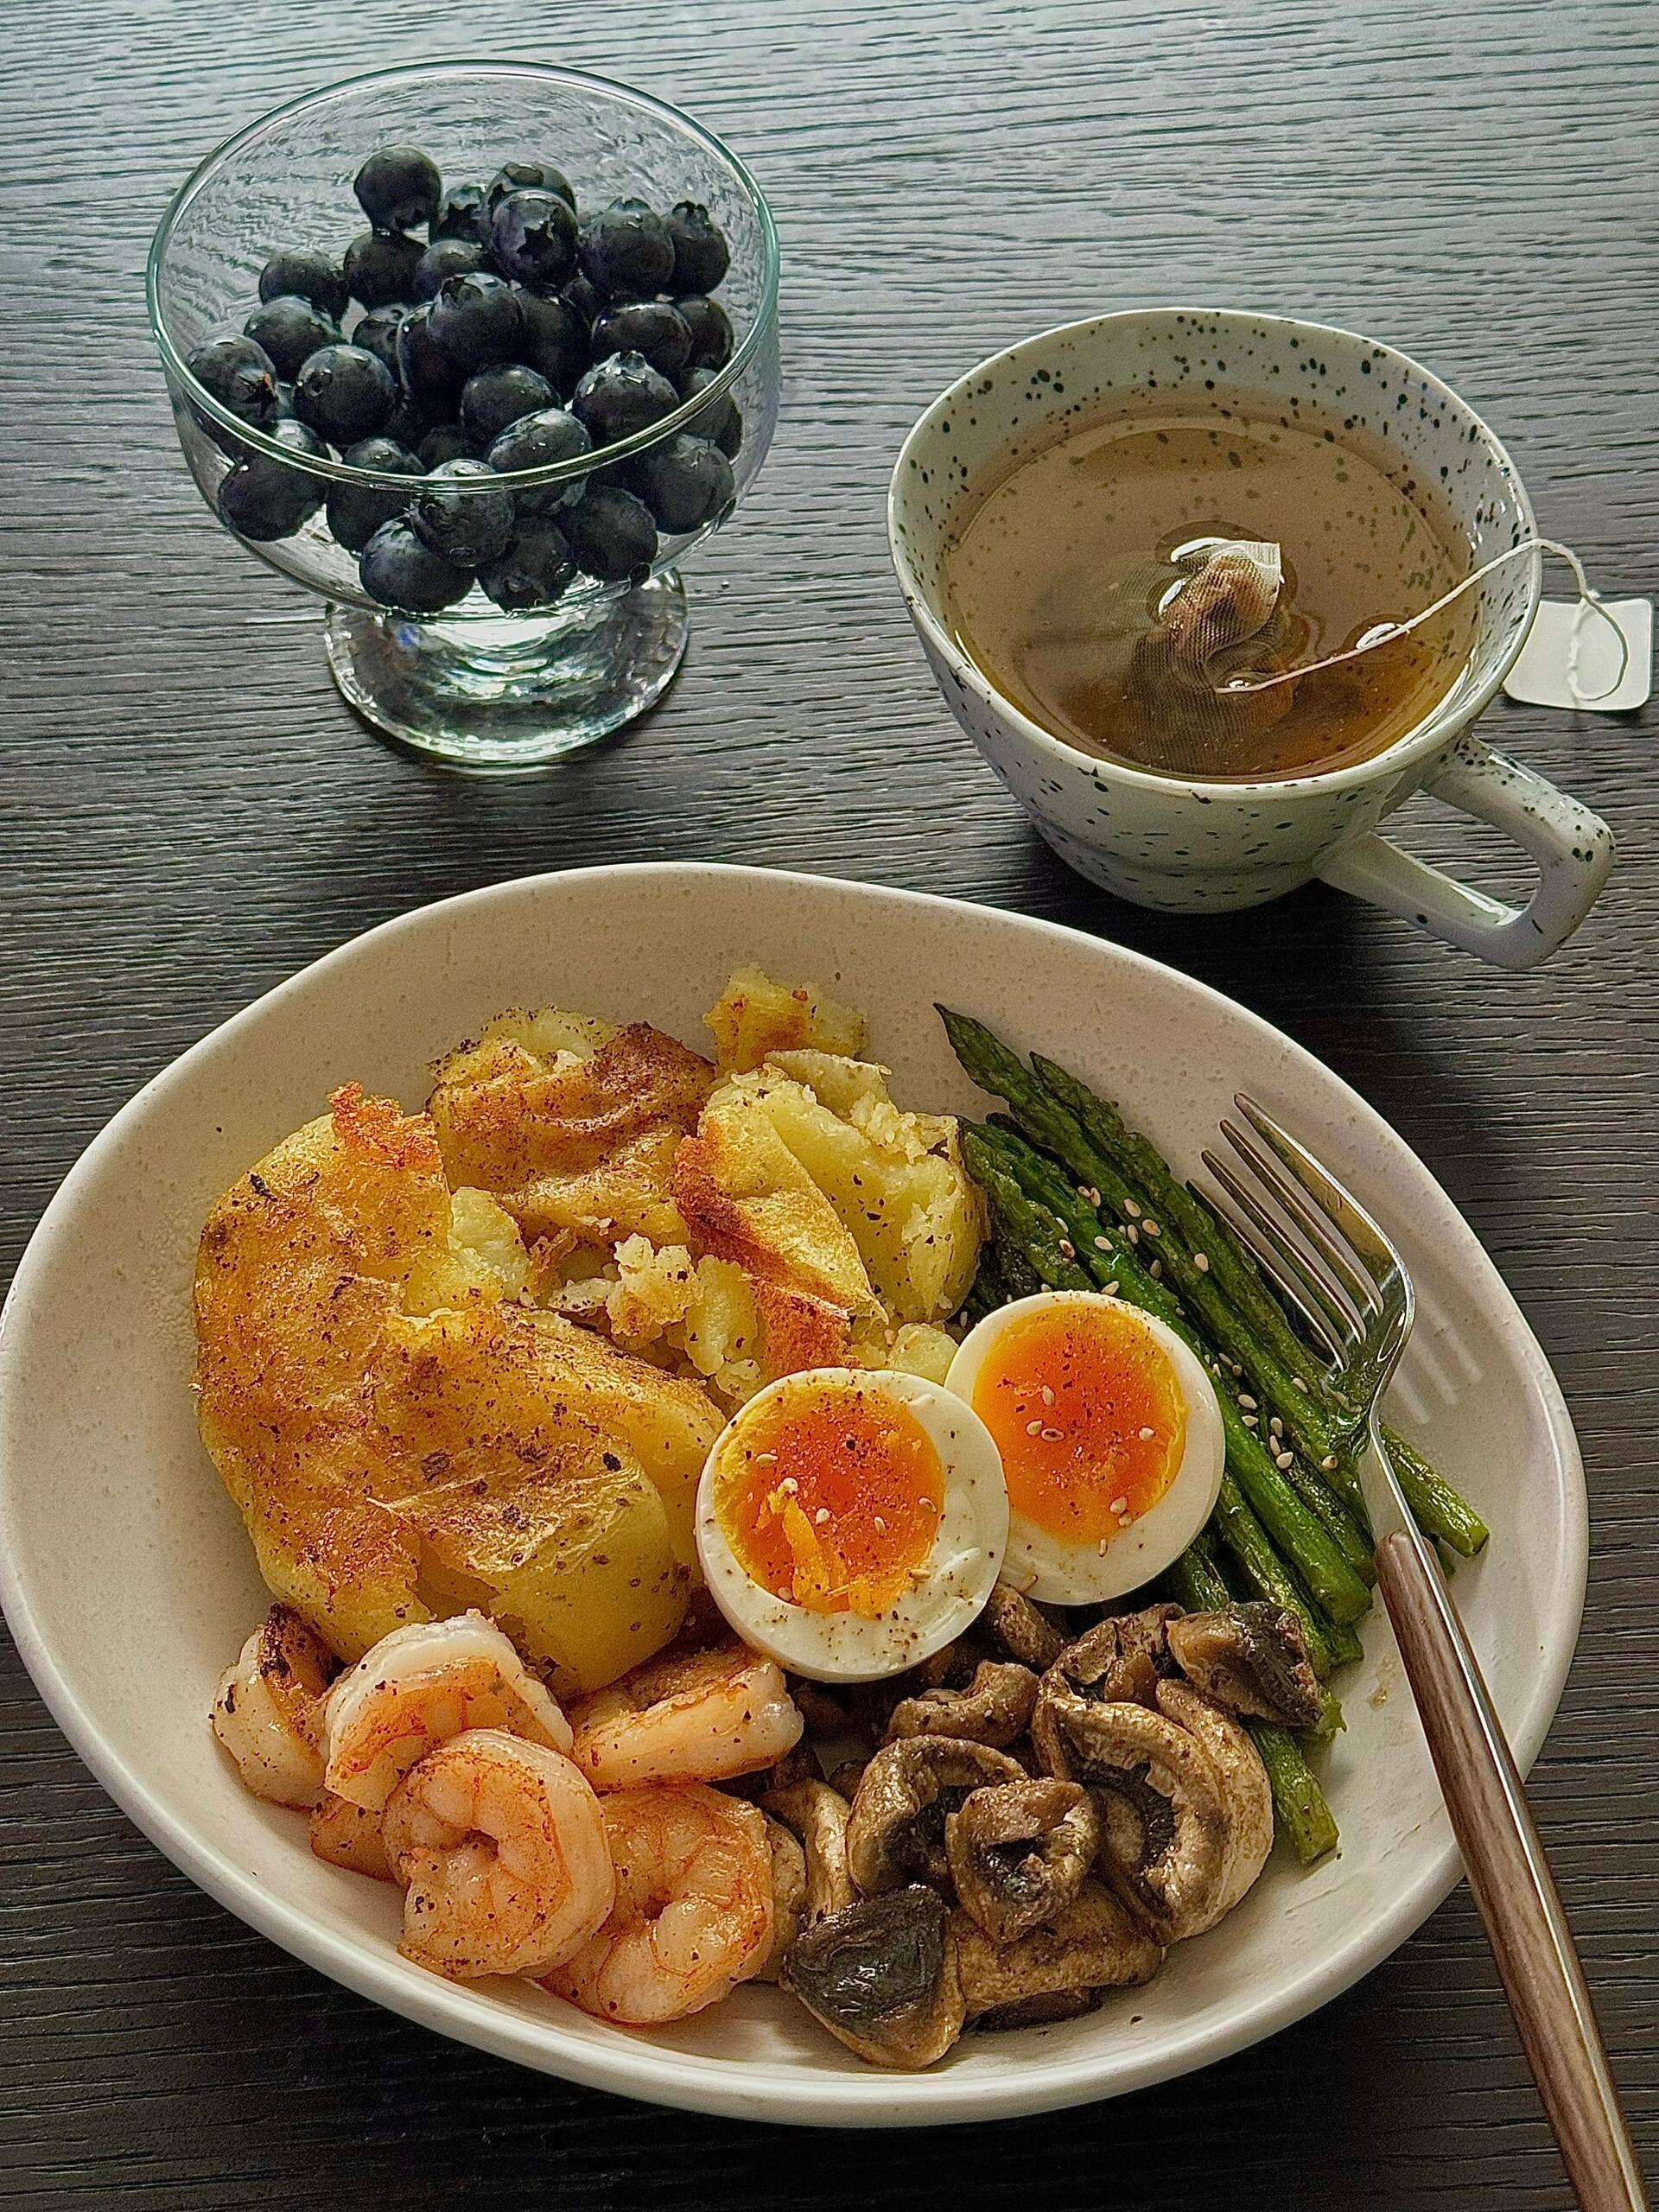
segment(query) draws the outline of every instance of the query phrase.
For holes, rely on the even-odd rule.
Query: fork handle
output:
[[[1378,1578],[1468,1877],[1528,2058],[1582,2212],[1646,2212],[1648,2198],[1572,1935],[1525,1799],[1522,1782],[1473,1652],[1438,1567],[1415,1530],[1391,1533],[1376,1548]]]

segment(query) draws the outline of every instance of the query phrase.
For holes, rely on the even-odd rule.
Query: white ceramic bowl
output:
[[[1494,1542],[1455,1586],[1522,1762],[1535,1757],[1556,1705],[1580,1624],[1586,1552],[1583,1476],[1567,1414],[1538,1346],[1476,1237],[1408,1147],[1338,1077],[1253,1014],[1143,957],[1035,920],[902,893],[763,871],[667,866],[584,871],[505,884],[410,913],[341,948],[225,1025],[143,1090],[92,1146],[52,1203],[21,1265],[0,1330],[0,1597],[27,1663],[60,1724],[118,1802],[181,1868],[244,1920],[338,1980],[445,2033],[554,2074],[633,2096],[751,2119],[874,2126],[996,2118],[1115,2094],[1212,2061],[1282,2026],[1349,1986],[1411,1933],[1452,1885],[1458,1866],[1414,1715],[1384,1624],[1368,1625],[1366,1663],[1343,1684],[1349,1729],[1332,1751],[1326,1781],[1344,1837],[1340,1856],[1307,1874],[1277,1860],[1220,1931],[1175,1950],[1158,1980],[1072,2023],[967,2040],[935,2071],[898,2078],[863,2067],[776,1990],[753,1989],[673,2030],[639,2034],[585,2018],[529,1986],[454,1986],[399,1959],[396,1894],[313,1858],[299,1817],[248,1796],[213,1741],[207,1718],[216,1678],[265,1604],[244,1529],[194,1435],[188,1292],[199,1229],[212,1198],[350,1077],[418,1104],[433,1055],[505,1005],[556,1003],[658,1022],[690,1040],[734,964],[755,959],[868,1009],[873,1052],[894,1068],[899,1097],[926,1108],[983,1109],[951,1058],[931,1004],[944,995],[1024,1046],[1045,1046],[1118,1096],[1187,1167],[1241,1084],[1303,1135],[1394,1230],[1418,1279],[1421,1311],[1395,1408],[1491,1522]]]

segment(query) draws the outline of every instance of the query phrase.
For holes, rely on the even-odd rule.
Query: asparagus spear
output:
[[[1278,1829],[1288,1839],[1301,1865],[1312,1865],[1336,1847],[1339,1832],[1321,1787],[1294,1737],[1274,1724],[1253,1718],[1245,1721],[1268,1774]],[[1229,1602],[1230,1593],[1202,1535],[1175,1563],[1166,1579],[1173,1599],[1190,1611],[1212,1610]]]
[[[1321,1674],[1359,1656],[1360,1642],[1350,1625],[1370,1604],[1363,1585],[1351,1576],[1242,1422],[1236,1405],[1228,1434],[1228,1463],[1217,1506],[1217,1522],[1247,1580],[1258,1594],[1297,1611]],[[965,1123],[961,1130],[964,1160],[988,1197],[1000,1243],[1022,1249],[1048,1287],[1063,1289],[1092,1288],[1059,1217],[1021,1188],[995,1134]],[[1318,1582],[1308,1577],[1313,1597],[1332,1618],[1326,1621],[1311,1606],[1261,1523],[1273,1529],[1275,1517],[1306,1541],[1311,1529],[1316,1565],[1333,1569],[1325,1582],[1345,1575],[1359,1599],[1357,1610],[1336,1617]],[[1263,1477],[1270,1503],[1265,1509],[1250,1487]],[[1122,1294],[1133,1302],[1127,1267]],[[1229,1401],[1222,1399],[1224,1427]],[[1135,1261],[1135,1274],[1146,1274]]]
[[[1228,1468],[1281,1550],[1300,1574],[1320,1606],[1338,1624],[1353,1623],[1370,1609],[1369,1587],[1319,1518],[1308,1509],[1246,1421],[1232,1392],[1224,1389],[1217,1396],[1225,1435]],[[1016,1205],[1046,1218],[1045,1236],[1065,1281],[1051,1274],[1033,1249],[1030,1255],[1046,1278],[1059,1288],[1093,1288],[1059,1218],[1028,1198],[1009,1168],[1002,1135],[969,1124],[963,1131],[963,1157],[977,1182],[994,1172],[1012,1188]],[[1134,1252],[1126,1243],[1111,1255],[1124,1300],[1146,1304],[1149,1269],[1138,1266],[1130,1273]],[[1207,1365],[1213,1356],[1178,1307],[1165,1317]],[[1006,1213],[1008,1201],[992,1191],[993,1204]]]

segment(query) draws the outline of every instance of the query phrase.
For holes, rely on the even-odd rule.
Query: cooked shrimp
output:
[[[382,1839],[393,1874],[405,1885],[404,1955],[458,1980],[497,1974],[542,1974],[570,1957],[605,1921],[613,1903],[615,1885],[604,1819],[592,1789],[563,1752],[501,1730],[477,1728],[450,1738],[412,1767],[393,1790],[382,1816]]]
[[[336,1682],[325,1713],[327,1789],[372,1811],[383,1808],[400,1778],[434,1747],[471,1728],[497,1728],[564,1753],[571,1748],[571,1728],[550,1694],[524,1665],[508,1637],[480,1613],[472,1611],[447,1619],[410,1625],[388,1634]]]
[[[326,1791],[311,1814],[309,1834],[310,1848],[321,1859],[347,1870],[385,1881],[396,1880],[384,1847],[381,1815]]]
[[[594,2016],[634,2025],[677,2020],[715,2003],[764,1968],[771,1954],[774,1919],[772,1862],[766,1819],[757,1807],[696,1783],[637,1788],[599,1800],[616,1871],[615,1907],[598,1933],[544,1984]]]
[[[321,1733],[323,1706],[335,1663],[332,1656],[295,1612],[278,1604],[246,1641],[238,1659],[222,1676],[211,1717],[215,1734],[238,1765],[245,1786],[262,1799],[302,1809],[315,1805],[322,1793],[324,1773]]]
[[[575,1760],[601,1791],[660,1782],[706,1781],[730,1777],[772,1766],[799,1741],[805,1724],[776,1664],[733,1642],[703,1651],[671,1653],[639,1667],[574,1708]]]

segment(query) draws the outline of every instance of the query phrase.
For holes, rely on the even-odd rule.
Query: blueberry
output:
[[[413,302],[415,272],[423,251],[418,240],[398,233],[371,232],[359,234],[346,249],[344,265],[346,278],[351,295],[368,308]]]
[[[400,306],[393,305],[372,309],[362,315],[350,334],[350,342],[374,354],[395,375],[399,373],[397,347],[397,331],[405,311]]]
[[[350,297],[349,287],[339,267],[324,254],[309,249],[284,249],[273,255],[264,266],[258,280],[258,296],[263,302],[284,296],[296,296],[305,299],[337,321],[345,314]]]
[[[450,561],[471,568],[494,559],[505,550],[513,533],[515,520],[514,499],[507,488],[473,488],[497,484],[494,471],[483,461],[464,458],[446,462],[422,480],[410,510],[410,524],[423,543],[434,552]]]
[[[504,276],[546,292],[556,291],[575,270],[578,227],[574,212],[563,197],[543,189],[511,192],[496,205],[491,219],[489,248],[492,262]]]
[[[486,233],[485,191],[476,185],[464,184],[446,188],[429,227],[429,236],[435,241],[442,238],[458,238],[483,245]]]
[[[378,149],[367,158],[353,180],[353,192],[373,228],[382,232],[402,232],[430,221],[437,213],[442,196],[442,180],[437,167],[423,152],[406,145]]]
[[[675,249],[662,219],[644,202],[636,199],[619,199],[582,223],[580,238],[580,262],[582,271],[600,292],[619,299],[649,298],[666,287],[675,265]],[[697,291],[707,288],[700,284],[687,288]]]
[[[368,486],[333,483],[327,493],[327,518],[334,540],[352,551],[360,552],[378,528],[407,511],[411,493]],[[346,450],[342,457],[350,467],[410,477],[421,476],[423,465],[410,450],[383,435],[360,441]]]
[[[423,543],[404,518],[387,521],[370,537],[359,557],[359,574],[365,592],[385,605],[415,613],[435,613],[464,597],[474,582],[471,568],[452,563]]]
[[[644,580],[656,555],[658,537],[651,512],[637,497],[618,486],[601,484],[591,486],[579,505],[567,511],[561,524],[578,568],[601,581]]]
[[[549,296],[524,289],[514,288],[520,305],[523,329],[521,349],[524,359],[563,394],[570,392],[589,363],[586,323],[563,296]]]
[[[575,572],[569,543],[562,531],[550,521],[537,518],[518,530],[505,554],[481,567],[478,580],[488,597],[506,612],[525,611],[550,605],[560,597]]]
[[[623,353],[605,358],[587,372],[576,385],[571,405],[597,448],[606,446],[645,428],[666,416],[680,404],[677,389],[639,353]]]
[[[720,368],[730,359],[734,347],[734,334],[731,321],[719,302],[701,295],[678,299],[674,304],[690,330],[691,346],[689,365]]]
[[[607,305],[607,297],[580,270],[562,289],[559,296],[579,317],[586,332]]]
[[[453,365],[467,375],[516,357],[523,339],[523,317],[518,296],[503,279],[479,270],[446,279],[430,304],[430,334],[438,349]]]
[[[428,420],[401,389],[392,411],[378,435],[412,451],[427,434]]]
[[[365,349],[349,344],[331,344],[309,355],[296,379],[294,405],[298,418],[334,445],[344,447],[380,431],[393,410],[398,397],[397,384],[383,362]]]
[[[591,442],[581,422],[563,409],[551,407],[521,417],[506,427],[490,446],[486,458],[492,469],[503,475],[582,457],[591,450]],[[551,513],[580,499],[587,487],[585,476],[535,489],[514,493],[518,511],[521,518]]]
[[[690,364],[693,334],[675,308],[664,302],[644,301],[613,305],[602,313],[593,326],[590,340],[592,358],[596,362],[612,354],[625,353],[641,354],[659,374],[671,380]]]
[[[279,380],[276,386],[276,408],[274,421],[296,420],[293,403],[294,389],[291,382]]]
[[[734,458],[741,448],[742,434],[741,414],[729,391],[721,394],[687,423],[687,434],[711,439],[728,458]],[[709,367],[695,367],[681,380],[680,390],[684,399],[696,398],[715,380],[717,372]]]
[[[418,412],[435,423],[454,416],[464,376],[435,345],[429,328],[433,308],[428,303],[405,313],[399,322],[397,337],[397,365],[403,389]]]
[[[726,238],[703,206],[689,200],[676,204],[664,221],[673,253],[671,276],[662,287],[679,296],[709,293],[721,283],[729,267],[729,251]]]
[[[276,366],[261,346],[245,335],[211,340],[195,348],[188,359],[190,373],[219,404],[245,423],[263,429],[278,418]]]
[[[425,249],[416,264],[413,280],[415,296],[420,302],[430,301],[448,277],[481,270],[486,266],[486,251],[480,244],[459,238],[447,238],[435,240]]]
[[[722,515],[734,499],[734,483],[730,461],[710,439],[680,435],[626,464],[629,486],[647,505],[662,530],[673,535],[693,531]]]
[[[278,296],[254,310],[245,323],[245,334],[264,350],[280,376],[292,378],[308,354],[340,339],[339,328],[334,321],[299,295]]]
[[[491,180],[485,194],[486,211],[492,214],[500,201],[512,194],[524,190],[540,190],[556,195],[574,210],[576,203],[575,192],[565,175],[550,164],[510,162],[504,165]]]
[[[431,473],[450,461],[467,457],[469,454],[468,442],[458,426],[454,424],[442,424],[429,431],[419,442],[416,450],[423,470]]]
[[[231,470],[218,487],[218,512],[232,530],[252,542],[268,542],[288,537],[298,530],[323,503],[326,480],[264,454],[251,454]],[[272,424],[270,435],[297,453],[315,458],[323,457],[327,448],[301,422],[283,419]]]
[[[460,421],[473,448],[482,454],[507,426],[524,416],[552,407],[558,396],[550,383],[532,369],[514,363],[481,371],[466,383],[460,399]]]

